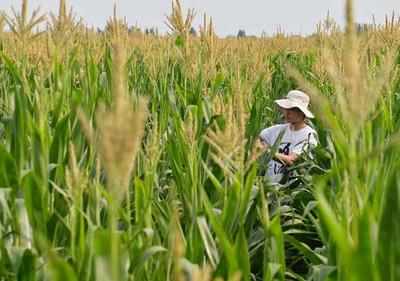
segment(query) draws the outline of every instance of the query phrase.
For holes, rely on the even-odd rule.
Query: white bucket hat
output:
[[[290,90],[285,98],[286,99],[281,99],[275,100],[275,103],[281,107],[287,109],[294,108],[298,108],[304,113],[307,118],[314,118],[314,115],[308,110],[309,100],[310,100],[308,96],[308,95],[301,91],[297,90]]]

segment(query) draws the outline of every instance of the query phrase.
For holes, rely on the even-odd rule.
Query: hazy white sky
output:
[[[287,33],[308,34],[314,31],[316,23],[325,18],[328,10],[338,24],[343,25],[344,19],[344,0],[212,0],[182,0],[185,13],[188,8],[195,8],[196,16],[193,25],[196,31],[202,22],[204,12],[213,19],[216,33],[221,36],[229,34],[236,35],[239,29],[245,30],[247,35],[260,35],[264,29],[268,34],[273,34],[280,25]],[[72,6],[78,18],[82,17],[88,25],[103,28],[107,20],[112,14],[114,2],[117,4],[118,15],[126,18],[130,25],[137,25],[143,28],[158,27],[161,32],[165,32],[169,30],[164,22],[165,14],[169,14],[171,10],[171,1],[165,0],[67,0],[67,7]],[[394,10],[396,17],[400,16],[400,0],[355,0],[355,11],[356,21],[362,23],[371,23],[373,14],[377,22],[383,22],[385,14],[391,14]],[[29,10],[41,5],[43,12],[57,12],[59,1],[55,0],[29,0]],[[4,10],[10,14],[11,5],[20,10],[21,0],[0,0],[0,10]]]

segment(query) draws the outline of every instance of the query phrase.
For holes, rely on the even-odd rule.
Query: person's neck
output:
[[[290,123],[290,129],[293,131],[297,131],[303,129],[306,125],[304,121],[300,122],[292,123]]]

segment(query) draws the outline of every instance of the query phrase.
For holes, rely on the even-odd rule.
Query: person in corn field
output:
[[[277,105],[284,115],[286,123],[274,125],[262,130],[259,136],[258,147],[267,147],[267,150],[272,147],[276,147],[276,153],[272,159],[268,164],[267,171],[267,177],[270,183],[275,183],[280,182],[284,174],[288,172],[289,167],[293,165],[300,157],[302,153],[308,152],[317,145],[317,133],[313,128],[305,123],[306,118],[315,118],[308,108],[309,103],[309,99],[308,95],[301,91],[297,90],[290,90],[284,99],[279,99],[274,101]],[[288,178],[288,183],[292,180]]]

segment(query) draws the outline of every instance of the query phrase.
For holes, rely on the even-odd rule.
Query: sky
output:
[[[203,20],[204,12],[208,18],[212,18],[216,34],[220,36],[236,35],[239,29],[245,30],[246,35],[260,36],[264,30],[269,36],[274,34],[280,26],[288,34],[296,34],[307,35],[313,32],[317,23],[326,18],[327,11],[338,25],[344,26],[344,10],[345,0],[207,0],[182,0],[185,14],[188,8],[195,8],[196,16],[192,25],[197,31]],[[171,0],[67,0],[67,7],[72,6],[77,18],[81,18],[89,26],[104,28],[107,20],[112,15],[114,2],[117,6],[117,13],[121,18],[125,17],[129,25],[136,25],[141,28],[157,27],[161,33],[170,31],[165,23],[166,17],[171,11]],[[393,11],[396,17],[400,17],[400,0],[354,0],[355,18],[357,23],[372,23],[374,16],[377,23],[383,23],[386,15],[391,15]],[[29,10],[41,6],[41,11],[57,13],[59,4],[58,0],[28,0]],[[0,0],[0,9],[11,15],[11,6],[20,11],[21,0]]]

